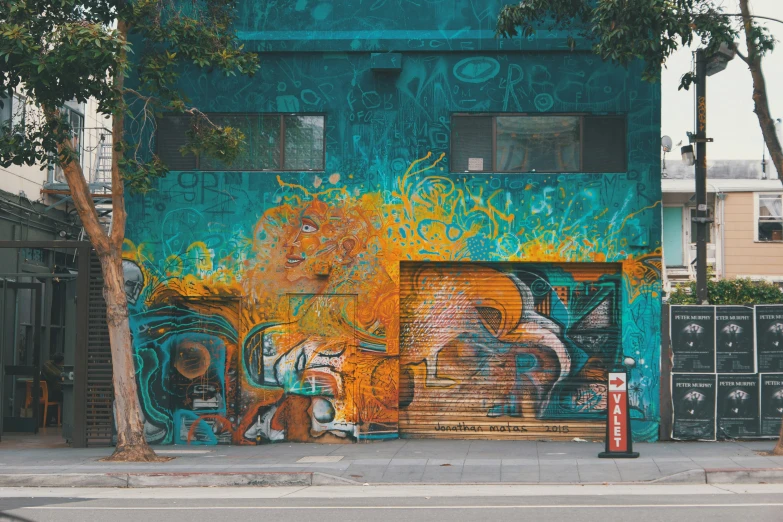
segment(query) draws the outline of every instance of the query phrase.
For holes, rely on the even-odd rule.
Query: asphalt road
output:
[[[33,488],[0,488],[0,511],[23,520],[37,521],[145,521],[188,522],[207,520],[212,522],[272,519],[276,522],[301,522],[303,517],[344,522],[362,522],[386,520],[459,522],[476,520],[487,521],[528,519],[579,522],[702,520],[734,522],[742,520],[781,522],[783,518],[783,485],[711,485],[543,486],[392,486],[362,487],[252,488],[117,489]]]

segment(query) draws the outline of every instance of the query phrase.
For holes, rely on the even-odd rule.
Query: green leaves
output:
[[[680,47],[697,41],[710,53],[716,51],[721,44],[733,42],[738,34],[739,27],[735,20],[725,15],[721,6],[710,0],[525,0],[519,4],[504,7],[498,17],[496,33],[502,37],[530,36],[538,29],[559,29],[578,35],[590,42],[594,52],[603,59],[623,66],[640,59],[645,65],[642,75],[645,80],[656,81],[660,78],[660,71],[669,56]],[[684,81],[680,88],[687,88],[688,83]],[[767,42],[764,36],[759,36],[761,42]]]
[[[764,281],[755,281],[744,278],[738,279],[724,279],[716,281],[708,280],[708,300],[711,305],[739,305],[772,304],[780,303],[783,296],[780,287],[770,282]],[[697,304],[696,282],[692,281],[684,285],[678,285],[671,293],[668,300],[669,304]]]
[[[164,176],[170,171],[157,155],[153,155],[151,159],[147,161],[141,161],[131,157],[130,158],[124,157],[120,158],[119,166],[122,172],[126,188],[133,192],[141,194],[145,194],[153,190],[155,180]]]
[[[544,28],[551,30],[568,30],[586,35],[589,30],[589,25],[591,9],[591,0],[525,0],[516,5],[504,6],[499,14],[496,29],[496,35],[508,38],[519,35],[523,37],[528,37],[533,35],[536,29]]]
[[[160,159],[146,152],[156,113],[165,111],[199,113],[197,109],[190,106],[178,83],[184,67],[198,67],[228,75],[253,74],[259,69],[258,55],[246,52],[236,39],[232,26],[236,4],[231,0],[201,0],[183,3],[154,0],[0,0],[0,93],[20,88],[43,109],[46,116],[28,121],[22,133],[0,133],[0,164],[47,164],[50,160],[59,165],[69,161],[68,154],[58,153],[58,144],[70,138],[70,127],[54,115],[68,101],[84,102],[92,97],[97,99],[100,113],[118,118],[128,117],[125,135],[115,137],[121,144],[120,168],[127,185],[133,190],[149,191],[153,180],[167,172]],[[201,120],[188,148],[229,162],[235,157],[245,137],[235,129],[218,127]],[[138,80],[130,90],[122,85],[132,66]],[[129,26],[133,37],[128,40],[116,29]]]
[[[217,125],[212,122],[204,115],[200,113],[196,113],[193,118],[190,129],[188,133],[189,141],[188,145],[182,147],[180,152],[184,155],[191,153],[195,155],[205,154],[229,166],[242,152],[246,145],[245,136],[240,130],[234,127]]]

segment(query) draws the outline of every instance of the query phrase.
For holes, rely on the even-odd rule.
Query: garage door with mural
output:
[[[603,438],[605,428],[606,398],[605,376],[607,371],[621,362],[620,265],[587,263],[556,264],[550,263],[484,264],[462,263],[403,263],[401,268],[400,331],[400,436],[405,437],[446,438],[526,439],[590,437]]]

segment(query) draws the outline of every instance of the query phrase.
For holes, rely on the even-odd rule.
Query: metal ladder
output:
[[[104,192],[111,191],[111,178],[112,146],[111,133],[101,133],[93,168],[92,167],[88,181],[91,185],[99,183],[108,184],[108,188],[104,187],[97,190]],[[103,219],[103,224],[110,234],[113,222],[113,213],[108,213],[108,219]],[[82,226],[79,236],[79,240],[84,240],[87,234]],[[106,205],[100,205],[96,210],[100,211],[105,210]]]
[[[112,143],[110,139],[111,135],[106,133],[100,135],[100,140],[95,167],[92,178],[91,183],[110,183],[111,181]]]

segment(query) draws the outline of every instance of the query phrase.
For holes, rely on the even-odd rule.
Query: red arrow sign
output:
[[[611,384],[617,387],[621,386],[624,382],[623,380],[618,377],[615,378],[615,379],[609,382]]]

